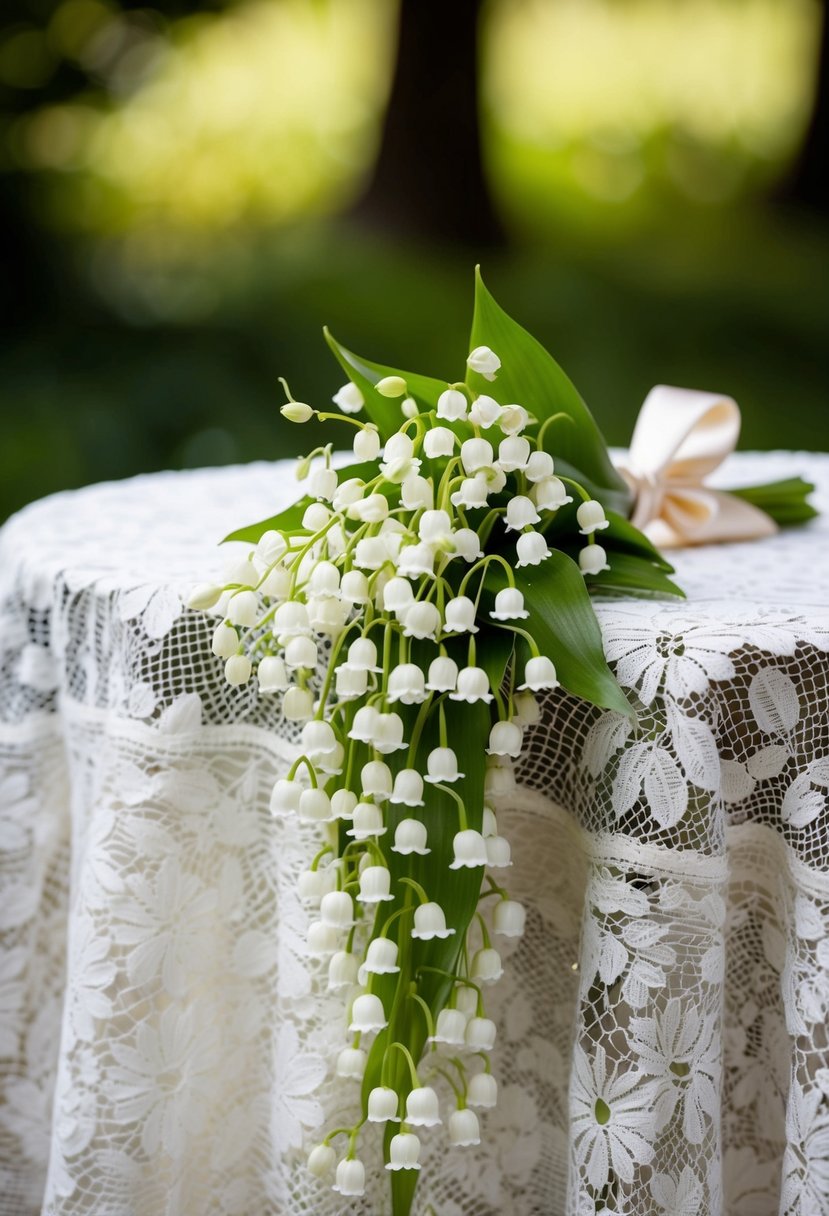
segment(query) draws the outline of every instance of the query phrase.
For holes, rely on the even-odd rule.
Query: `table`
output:
[[[215,542],[234,526],[272,512],[296,493],[286,465],[260,465],[155,475],[59,495],[22,510],[0,533],[0,1213],[100,1216],[329,1216],[353,1209],[305,1175],[303,1145],[323,1114],[345,1099],[330,1077],[343,1013],[303,949],[304,912],[293,879],[314,847],[314,834],[269,816],[269,792],[295,741],[270,700],[227,686],[209,649],[210,620],[183,609],[182,596],[219,567]],[[550,694],[521,764],[519,793],[505,818],[515,860],[509,887],[528,907],[528,934],[507,959],[507,978],[493,990],[501,1100],[484,1118],[481,1148],[449,1151],[438,1133],[428,1136],[417,1211],[450,1216],[594,1216],[596,1212],[697,1216],[818,1216],[829,1211],[829,848],[826,796],[829,785],[829,530],[826,514],[809,528],[764,542],[680,552],[675,561],[688,602],[606,601],[597,604],[608,656],[640,714],[640,728],[561,693]],[[801,473],[821,483],[819,505],[829,512],[829,457],[781,453],[733,458],[722,477],[727,484]],[[385,1212],[382,1188],[362,1211]]]

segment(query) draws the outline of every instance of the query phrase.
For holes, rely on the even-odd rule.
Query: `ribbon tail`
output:
[[[665,496],[660,517],[652,520],[644,530],[652,542],[662,548],[673,548],[689,545],[748,541],[773,536],[779,529],[766,512],[724,491],[713,490],[706,487],[695,488],[674,486],[669,489]]]

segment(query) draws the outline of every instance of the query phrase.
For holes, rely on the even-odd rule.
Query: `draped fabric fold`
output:
[[[631,520],[660,548],[673,548],[686,545],[757,539],[775,534],[777,526],[764,512],[734,495],[706,486],[705,480],[734,450],[740,430],[740,410],[733,398],[714,393],[660,385],[651,389],[639,413],[627,458],[621,470],[636,496]]]

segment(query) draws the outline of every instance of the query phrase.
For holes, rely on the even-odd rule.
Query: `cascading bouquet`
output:
[[[470,348],[464,382],[450,383],[370,363],[325,337],[350,380],[333,398],[341,413],[320,412],[290,397],[281,412],[295,424],[338,420],[353,429],[354,463],[334,468],[331,444],[315,448],[298,466],[309,492],[295,505],[228,538],[253,543],[248,582],[197,588],[190,606],[222,614],[212,639],[231,685],[257,678],[260,693],[281,695],[284,718],[302,725],[300,755],[273,787],[272,813],[319,825],[320,849],[297,879],[301,896],[319,912],[308,928],[308,951],[328,957],[328,986],[344,993],[344,1034],[335,1072],[360,1083],[361,1116],[351,1127],[331,1129],[309,1154],[309,1169],[345,1197],[363,1195],[367,1170],[359,1152],[365,1123],[384,1124],[383,1148],[396,1216],[409,1213],[418,1175],[421,1131],[447,1120],[450,1145],[479,1144],[478,1110],[495,1106],[498,1088],[489,1063],[497,1028],[487,1014],[487,988],[503,974],[494,938],[521,936],[526,914],[503,885],[511,850],[495,819],[500,802],[511,794],[525,727],[539,720],[538,694],[562,687],[602,707],[632,712],[606,661],[588,590],[678,596],[667,561],[628,519],[632,490],[613,466],[598,428],[573,385],[547,352],[501,310],[478,277]],[[447,1112],[432,1081],[453,1098]]]

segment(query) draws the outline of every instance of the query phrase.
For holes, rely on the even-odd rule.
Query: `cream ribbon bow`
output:
[[[707,487],[703,480],[734,450],[740,430],[740,410],[732,398],[711,393],[660,385],[651,389],[640,410],[626,460],[620,470],[636,495],[631,520],[659,549],[716,542],[749,540],[770,536],[778,530],[774,522],[761,510],[730,494]]]

